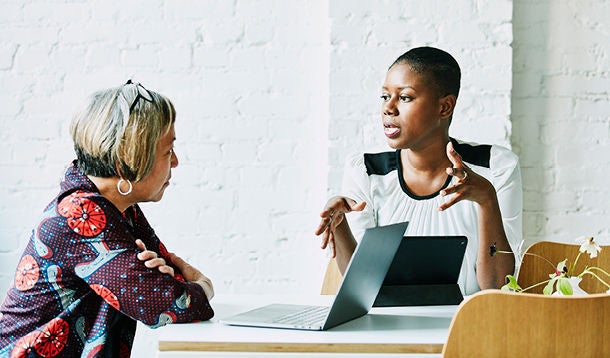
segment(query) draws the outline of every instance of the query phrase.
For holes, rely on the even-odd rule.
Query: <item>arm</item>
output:
[[[84,261],[75,267],[75,272],[99,295],[117,310],[130,317],[154,328],[170,323],[187,322],[206,320],[213,316],[213,312],[203,288],[199,282],[183,282],[169,275],[161,273],[158,269],[146,267],[144,262],[137,258],[138,250],[135,245],[135,240],[131,242],[133,246],[129,246],[129,240],[117,240],[105,235],[103,239],[96,242],[82,243],[83,248],[79,251],[84,253],[83,257],[95,257],[94,261]],[[92,248],[95,254],[90,255]]]
[[[352,211],[362,211],[366,205],[366,202],[357,203],[352,199],[340,196],[335,196],[329,200],[320,215],[322,219],[315,233],[317,235],[323,235],[321,248],[324,249],[329,245],[331,249],[332,257],[336,259],[340,272],[343,274],[357,245],[357,243],[345,218],[345,214]]]
[[[181,258],[173,253],[168,253],[169,257],[167,262],[162,256],[157,255],[157,253],[151,250],[147,250],[145,245],[140,239],[136,239],[136,244],[141,251],[136,257],[141,261],[143,261],[145,266],[149,268],[157,268],[162,273],[175,277],[175,271],[171,264],[176,265],[177,269],[182,273],[182,276],[186,281],[198,283],[203,289],[209,301],[213,298],[214,294],[213,286],[211,280]]]
[[[79,254],[72,257],[74,273],[79,277],[96,293],[115,309],[132,318],[155,328],[168,323],[198,321],[210,319],[214,313],[210,305],[202,284],[203,276],[197,271],[188,270],[187,266],[172,265],[176,277],[160,272],[158,268],[150,268],[137,257],[140,250],[136,244],[136,238],[140,238],[148,247],[161,254],[167,263],[169,255],[164,255],[164,247],[137,206],[127,214],[131,217],[132,225],[113,208],[111,203],[101,197],[92,196],[86,200],[95,200],[97,215],[104,219],[105,224],[101,233],[93,237],[84,237],[77,231],[72,252]],[[179,275],[180,268],[185,268],[193,275]]]
[[[506,275],[514,273],[515,265],[515,255],[497,255],[493,257],[489,255],[489,247],[495,243],[499,250],[512,251],[509,241],[505,232],[503,220],[496,190],[488,180],[477,174],[465,165],[457,152],[453,148],[450,142],[447,147],[447,155],[453,164],[452,168],[447,168],[447,173],[458,178],[458,183],[440,192],[442,196],[453,195],[438,210],[445,210],[461,200],[469,200],[478,204],[478,222],[479,242],[477,260],[477,278],[480,289],[497,288],[502,287]]]
[[[343,170],[342,195],[333,197],[329,199],[320,215],[321,221],[315,233],[317,235],[323,234],[321,248],[325,249],[328,245],[331,250],[331,255],[336,258],[339,270],[343,274],[357,245],[359,237],[366,228],[376,226],[372,205],[373,201],[370,195],[370,183],[362,153],[346,159]],[[352,213],[349,218],[350,225],[346,217],[345,213]]]

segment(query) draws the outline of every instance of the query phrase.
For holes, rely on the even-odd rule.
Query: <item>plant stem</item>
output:
[[[578,261],[582,253],[582,251],[579,251],[579,252],[571,267],[571,271],[569,268],[568,271],[568,276],[572,276],[576,266],[576,264]]]
[[[610,284],[609,284],[603,280],[603,279],[593,272],[591,271],[594,270],[598,270],[602,272],[607,276],[610,277],[610,274],[602,269],[597,267],[589,267],[588,269],[587,267],[579,277],[585,274],[589,274],[596,278],[597,279],[603,284],[607,287],[610,288]]]
[[[547,262],[552,266],[555,272],[557,269],[556,265],[554,264],[549,260],[544,257],[537,254],[529,253],[528,252],[524,253],[524,256],[529,255],[540,258]],[[499,250],[498,252],[500,252]],[[533,285],[532,287],[534,287]]]
[[[524,292],[528,290],[541,285],[546,284],[550,281],[552,280],[551,279],[541,282],[535,284],[525,288],[520,291],[520,292]]]

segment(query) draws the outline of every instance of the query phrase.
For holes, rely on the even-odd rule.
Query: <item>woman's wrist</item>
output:
[[[202,278],[194,282],[201,286],[209,302],[214,296],[214,292],[212,284],[210,280],[206,278]]]

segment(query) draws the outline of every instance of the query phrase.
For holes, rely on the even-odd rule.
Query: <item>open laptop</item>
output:
[[[374,307],[389,306],[457,305],[464,299],[458,285],[458,281],[468,240],[465,236],[406,236],[402,240],[374,303]]]
[[[368,313],[378,293],[385,276],[405,233],[408,223],[404,222],[396,224],[367,229],[361,241],[357,246],[347,267],[344,278],[331,306],[314,306],[283,304],[273,304],[265,306],[219,320],[221,323],[233,325],[280,328],[311,330],[325,330]]]

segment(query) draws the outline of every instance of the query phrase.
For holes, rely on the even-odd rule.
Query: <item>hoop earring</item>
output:
[[[125,196],[129,195],[132,191],[133,187],[132,183],[128,180],[121,178],[117,183],[117,189],[120,194],[124,196]],[[127,182],[129,186],[129,189],[125,192],[124,193],[121,189],[121,183],[123,182]]]

